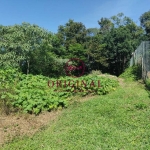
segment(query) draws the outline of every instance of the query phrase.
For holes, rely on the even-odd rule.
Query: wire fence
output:
[[[136,65],[140,65],[142,68],[142,78],[145,80],[148,76],[150,73],[150,41],[143,41],[135,51],[136,52],[132,53],[132,56],[130,60],[130,66]]]

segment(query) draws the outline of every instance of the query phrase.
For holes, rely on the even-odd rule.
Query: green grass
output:
[[[142,78],[142,67],[140,66],[131,66],[133,67],[128,67],[119,77],[123,78],[127,81],[134,81],[138,80]]]
[[[67,109],[63,110],[63,113],[59,119],[51,122],[47,128],[36,134],[30,138],[24,138],[21,140],[16,140],[12,142],[5,145],[2,149],[7,150],[110,150],[146,150],[150,149],[150,100],[149,95],[145,89],[144,85],[136,82],[126,82],[120,87],[115,91],[107,95],[103,96],[96,96],[95,98],[82,102],[74,103]]]

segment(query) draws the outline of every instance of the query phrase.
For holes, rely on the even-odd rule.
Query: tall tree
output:
[[[57,36],[59,40],[59,43],[66,49],[60,49],[62,50],[62,54],[61,57],[65,59],[76,58],[78,58],[85,62],[86,67],[88,63],[87,56],[88,58],[86,45],[87,37],[87,31],[85,26],[80,22],[74,22],[73,20],[69,20],[63,27],[63,25],[59,26]],[[59,48],[59,52],[61,52],[60,50]]]
[[[146,40],[150,40],[150,10],[141,15],[140,19],[141,25],[145,30],[146,34],[146,36],[149,38]]]
[[[125,16],[121,13],[116,16],[111,17],[111,19],[114,25],[112,26],[114,26],[107,34],[107,36],[104,36],[103,42],[106,43],[106,47],[105,47],[109,52],[107,57],[108,59],[109,65],[109,69],[111,73],[118,75],[120,75],[128,65],[129,59],[130,61],[131,54],[136,48],[140,43],[143,36],[143,32],[142,28],[137,26],[130,18]]]
[[[91,36],[89,37],[94,36],[95,36],[99,33],[99,29],[97,28],[88,28],[87,31],[87,36]]]
[[[64,26],[60,25],[62,26],[59,26],[58,30],[58,34],[57,35],[61,41],[62,45],[66,48],[67,51],[69,49],[69,45],[72,44],[78,43],[79,44],[83,44],[85,42],[86,38],[85,39],[87,32],[87,31],[84,25],[80,22],[74,22],[73,20],[69,20]]]
[[[0,62],[2,62],[3,66],[7,66],[6,65],[6,64],[10,64],[12,66],[17,66],[22,68],[22,67],[26,68],[26,73],[29,73],[30,66],[31,54],[32,53],[38,49],[43,44],[41,43],[45,43],[50,47],[52,47],[51,42],[51,38],[52,34],[43,29],[36,25],[32,25],[28,23],[22,23],[21,25],[7,26],[1,26],[0,34],[1,36],[0,41],[1,53]],[[5,60],[5,65],[4,65],[4,58]],[[3,51],[3,55],[2,53]]]
[[[106,72],[117,75],[121,74],[128,65],[128,63],[130,59],[132,53],[140,43],[143,38],[143,32],[142,28],[136,25],[130,18],[123,15],[123,13],[119,13],[118,15],[114,16],[113,15],[110,19],[106,18],[101,18],[99,22],[98,22],[100,26],[100,31],[94,38],[93,36],[91,41],[90,39],[89,46],[89,53],[90,57],[93,62],[93,68],[99,69]]]
[[[100,26],[100,33],[104,34],[105,33],[110,31],[113,26],[113,24],[110,19],[106,18],[101,18],[98,22],[98,23]]]

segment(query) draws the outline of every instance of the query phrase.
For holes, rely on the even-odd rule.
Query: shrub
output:
[[[80,93],[80,95],[84,96],[88,94],[94,94],[101,95],[106,94],[112,91],[116,89],[114,88],[118,86],[118,81],[115,79],[111,79],[107,77],[104,77],[96,75],[91,75],[89,76],[83,76],[79,78],[73,78],[69,77],[61,78],[59,79],[59,83],[61,80],[62,85],[58,88],[56,83],[52,88],[56,89],[54,90],[57,91],[61,91],[68,92],[72,95],[73,94]],[[55,79],[50,79],[55,83],[58,81]],[[66,83],[70,84],[68,85],[70,86],[66,86]],[[65,85],[65,87],[63,83],[66,82]]]
[[[11,107],[22,110],[27,113],[31,113],[38,114],[43,110],[50,111],[53,109],[56,109],[62,107],[67,107],[72,96],[76,94],[83,96],[90,94],[94,94],[101,95],[106,94],[114,90],[118,85],[118,81],[115,79],[111,79],[107,77],[102,77],[97,75],[85,76],[79,77],[81,78],[62,77],[58,79],[55,78],[50,78],[40,75],[36,75],[27,74],[29,75],[22,74],[18,72],[15,70],[10,69],[8,70],[1,70],[0,73],[1,85],[0,89],[1,103],[4,105],[2,106],[6,111],[6,108],[10,109],[10,107]],[[49,88],[48,84],[48,80],[55,82],[54,86]],[[64,84],[61,86],[57,86],[57,84],[58,80],[62,80],[60,81],[67,84],[67,86],[63,86],[66,84]]]
[[[122,73],[119,77],[125,78],[127,80],[133,81],[138,80],[142,78],[142,67],[140,66],[133,66],[128,68],[123,72],[125,73]]]
[[[37,114],[44,110],[51,111],[49,110],[55,109],[60,106],[65,107],[67,106],[67,99],[61,95],[57,93],[56,94],[53,90],[49,89],[47,84],[48,78],[40,75],[35,76],[31,75],[22,75],[22,79],[18,84],[15,89],[15,95],[9,94],[10,97],[14,100],[12,104],[13,104],[14,107],[18,107],[22,109],[25,112]]]
[[[19,78],[19,74],[20,75],[17,69],[14,69],[10,68],[8,69],[4,69],[6,70],[0,69],[0,100],[1,98],[0,103],[0,107],[2,112],[0,113],[4,113],[8,115],[12,110],[12,107],[11,102],[12,102],[9,96],[8,97],[8,93],[14,94],[14,87],[17,83]]]

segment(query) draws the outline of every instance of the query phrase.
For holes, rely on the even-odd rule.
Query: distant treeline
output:
[[[132,53],[143,40],[150,40],[150,10],[141,15],[140,20],[141,23],[139,27],[131,18],[127,17],[122,13],[117,14],[117,15],[110,18],[101,18],[98,22],[100,28],[89,28],[87,29],[83,23],[70,20],[64,25],[58,26],[58,32],[54,34],[36,25],[32,25],[28,23],[23,23],[20,25],[6,26],[0,25],[0,68],[4,68],[14,67],[27,74],[30,73],[35,75],[40,74],[51,77],[57,77],[65,75],[64,66],[68,59],[73,58],[78,58],[84,61],[86,68],[86,74],[93,70],[100,70],[104,73],[108,73],[116,75],[120,75],[128,66]]]

